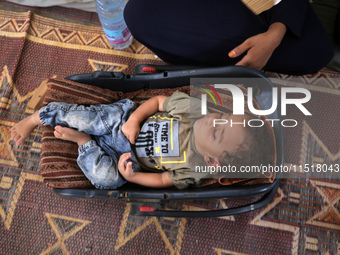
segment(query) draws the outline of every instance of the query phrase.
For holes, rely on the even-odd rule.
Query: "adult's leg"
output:
[[[239,0],[216,0],[206,1],[190,0],[182,1],[178,0],[168,1],[144,0],[130,0],[126,6],[125,17],[127,24],[135,38],[155,52],[162,59],[173,64],[216,65],[232,65],[238,62],[244,55],[234,59],[228,58],[227,53],[250,37],[266,31],[270,24],[270,12],[260,16],[255,15]],[[300,39],[288,31],[279,47],[275,51],[265,67],[266,70],[291,74],[302,74],[315,72],[327,64],[333,56],[333,47],[322,26],[310,6],[308,6]],[[276,8],[282,8],[279,4]]]
[[[294,35],[289,30],[287,32],[278,48],[276,49],[264,68],[265,70],[290,74],[295,75],[299,75],[311,73],[315,73],[328,64],[334,55],[334,47],[329,37],[325,31],[321,23],[318,19],[311,6],[308,3],[304,23],[304,25],[302,29],[300,38]]]
[[[127,4],[124,15],[127,24],[134,37],[153,51],[161,58],[165,61],[175,64],[214,65],[229,65],[234,64],[240,59],[232,59],[228,57],[228,52],[241,43],[249,37],[266,30],[259,16],[254,15],[240,0],[215,0],[211,1],[201,0],[188,0],[184,1],[180,0],[165,1],[147,0],[130,0]]]

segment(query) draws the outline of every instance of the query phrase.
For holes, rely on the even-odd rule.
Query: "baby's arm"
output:
[[[126,123],[124,123],[122,127],[122,131],[124,134],[132,144],[134,144],[136,139],[137,139],[140,129],[140,125],[146,118],[159,111],[163,111],[163,104],[165,100],[168,97],[164,96],[156,96],[151,98],[138,107],[130,116]]]
[[[132,162],[127,162],[126,160],[131,157],[131,153],[126,153],[122,155],[121,156],[118,163],[118,168],[123,177],[128,181],[131,182],[144,186],[154,188],[164,188],[169,187],[174,185],[168,176],[167,172],[161,173],[152,173],[138,172],[134,172],[132,168]]]

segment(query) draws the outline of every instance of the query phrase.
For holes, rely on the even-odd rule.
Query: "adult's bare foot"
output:
[[[19,145],[23,145],[25,140],[29,137],[32,132],[37,126],[41,124],[38,111],[35,112],[35,113],[15,124],[10,130],[12,139],[16,141],[16,145],[21,146]]]
[[[54,133],[55,137],[60,139],[74,142],[78,144],[78,146],[80,146],[91,140],[91,136],[83,132],[78,131],[71,128],[66,127],[56,126],[55,129]]]

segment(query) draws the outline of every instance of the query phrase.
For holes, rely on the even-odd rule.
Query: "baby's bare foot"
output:
[[[66,127],[56,126],[55,129],[54,133],[55,137],[60,139],[74,142],[78,144],[78,146],[80,146],[87,142],[91,140],[91,136],[85,133],[75,130],[71,128]]]
[[[36,112],[30,116],[22,120],[16,124],[11,128],[11,135],[12,139],[16,141],[16,145],[19,145],[17,146],[23,145],[25,140],[29,137],[33,130],[40,124],[41,124],[39,116],[39,112],[38,111]]]

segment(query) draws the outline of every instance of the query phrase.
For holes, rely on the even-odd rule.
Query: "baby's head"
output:
[[[224,166],[229,165],[238,167],[265,164],[271,164],[274,142],[270,130],[266,124],[262,127],[252,127],[247,124],[250,119],[255,119],[247,115],[236,115],[225,113],[212,113],[196,121],[195,120],[193,132],[195,144],[197,152],[202,155],[204,159],[209,166]]]

